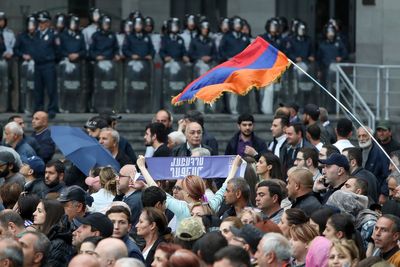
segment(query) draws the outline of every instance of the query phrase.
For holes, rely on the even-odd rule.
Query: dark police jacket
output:
[[[178,35],[173,34],[169,34],[162,37],[161,41],[160,56],[163,60],[168,56],[172,57],[173,59],[178,61],[182,60],[182,57],[187,55],[187,51],[186,51],[183,38]]]
[[[32,56],[36,65],[42,65],[50,63],[54,63],[56,59],[57,46],[56,45],[56,35],[52,29],[48,29],[42,33],[38,30],[35,34],[33,45]]]
[[[154,57],[155,51],[150,37],[146,34],[141,34],[133,33],[131,34],[130,34],[125,37],[122,49],[124,56],[130,59],[133,55],[138,55],[142,60],[146,56],[150,55],[150,56]]]
[[[74,32],[69,30],[65,30],[59,34],[60,43],[59,48],[59,53],[61,57],[68,57],[69,54],[73,53],[77,53],[79,54],[79,58],[81,59],[85,58],[87,53],[86,51],[86,47],[83,34],[80,32]]]
[[[188,53],[191,60],[194,61],[200,60],[203,56],[210,56],[212,61],[216,61],[217,59],[217,50],[214,41],[209,37],[205,37],[201,35],[192,39],[192,40],[189,47],[189,51]]]
[[[235,32],[227,32],[223,37],[220,44],[219,49],[219,53],[220,59],[221,61],[225,61],[239,53],[243,50],[250,44],[250,40],[249,37],[243,34]]]
[[[115,57],[114,56],[118,54],[119,49],[118,44],[115,33],[108,31],[98,30],[93,34],[92,39],[92,43],[90,47],[89,54],[91,59],[96,60],[97,55],[98,56],[104,56],[106,60],[111,60]]]

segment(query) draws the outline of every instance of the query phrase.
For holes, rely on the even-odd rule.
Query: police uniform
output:
[[[155,52],[151,38],[146,34],[140,33],[132,33],[125,37],[124,43],[122,49],[123,55],[129,59],[131,59],[133,55],[137,55],[141,58],[139,59],[144,59],[144,57],[150,55],[153,59],[154,57]]]
[[[260,36],[268,42],[273,46],[279,50],[282,51],[284,50],[283,43],[284,43],[280,35],[271,35],[271,34],[267,32]]]
[[[322,70],[323,69],[327,69],[331,63],[335,63],[337,57],[341,57],[342,59],[346,57],[347,53],[346,49],[344,45],[339,39],[335,38],[334,40],[330,40],[326,39],[320,42],[318,48],[318,52],[317,56],[319,64]]]
[[[117,41],[116,36],[113,32],[109,31],[99,30],[93,34],[92,39],[92,43],[90,47],[89,54],[91,59],[96,60],[97,55],[98,56],[104,56],[105,61],[106,60],[111,60],[115,57],[114,56],[118,54],[118,50],[119,50]]]
[[[187,56],[187,51],[186,51],[183,38],[176,34],[171,33],[162,37],[161,44],[160,52],[160,56],[163,60],[168,56],[172,57],[174,60],[181,61],[183,57],[183,56]]]
[[[38,31],[35,34],[33,44],[32,54],[35,64],[35,82],[34,80],[35,88],[35,111],[44,110],[44,88],[47,90],[49,99],[48,112],[50,117],[55,115],[58,111],[58,98],[56,84],[56,71],[55,67],[56,51],[56,36],[53,30],[47,28],[44,32]]]
[[[286,45],[286,49],[287,54],[291,60],[296,61],[296,58],[300,58],[304,62],[308,62],[308,58],[314,56],[312,45],[311,38],[307,36],[292,36],[288,41]]]
[[[61,57],[64,58],[69,56],[69,54],[75,53],[79,54],[79,59],[84,59],[86,56],[86,47],[83,34],[81,32],[77,31],[73,31],[66,29],[60,34],[59,35],[60,44],[59,45],[59,52]]]
[[[188,53],[191,60],[194,61],[200,60],[203,56],[210,56],[212,61],[218,60],[217,59],[217,52],[216,47],[214,42],[210,37],[206,37],[202,35],[200,35],[195,38],[192,41],[189,48],[189,53]]]
[[[248,37],[241,33],[232,31],[225,34],[222,39],[220,45],[219,51],[220,59],[223,61],[225,61],[241,52],[243,50],[250,44],[250,40]]]

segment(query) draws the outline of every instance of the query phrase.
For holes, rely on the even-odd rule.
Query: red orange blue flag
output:
[[[269,85],[275,82],[286,70],[290,66],[290,62],[285,55],[262,38],[257,36],[257,39],[241,52],[227,61],[213,68],[187,85],[181,93],[173,98],[171,102],[176,105],[185,101],[192,102],[197,99],[201,99],[206,103],[212,103],[218,99],[224,92],[228,92],[240,95],[246,95],[252,88],[261,88]]]

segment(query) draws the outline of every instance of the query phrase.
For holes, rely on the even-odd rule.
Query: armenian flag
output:
[[[286,70],[290,66],[290,62],[285,55],[262,38],[257,36],[257,39],[241,52],[232,58],[210,70],[192,82],[178,95],[171,100],[172,104],[177,105],[185,101],[192,102],[197,99],[201,99],[206,103],[212,103],[218,99],[224,92],[228,92],[240,95],[246,95],[251,89],[256,88],[258,89],[269,85],[275,82]]]

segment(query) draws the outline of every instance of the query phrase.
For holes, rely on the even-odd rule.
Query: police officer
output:
[[[16,43],[14,48],[14,52],[16,56],[20,58],[24,61],[28,61],[32,60],[32,56],[33,52],[32,51],[34,48],[34,39],[37,27],[37,21],[34,15],[31,15],[27,17],[26,22],[26,26],[25,31],[21,32],[17,37]]]
[[[242,51],[244,49],[250,44],[250,40],[247,36],[242,33],[243,21],[240,17],[235,17],[231,19],[231,31],[225,34],[222,39],[220,44],[219,53],[221,61],[226,61]]]
[[[118,44],[115,33],[111,31],[111,19],[108,15],[103,15],[99,22],[100,26],[99,30],[94,33],[92,37],[92,43],[90,47],[89,56],[90,54],[91,59],[98,61],[107,60],[113,60],[111,59],[119,60],[120,58],[118,51]]]
[[[54,22],[55,30],[56,34],[60,34],[64,31],[66,24],[67,16],[63,13],[57,13],[55,17]]]
[[[155,53],[153,45],[150,38],[144,31],[144,22],[141,17],[137,17],[132,24],[134,29],[132,33],[126,37],[123,47],[123,53],[126,58],[136,60],[143,59],[152,60]]]
[[[79,60],[86,58],[86,48],[83,34],[79,30],[80,19],[75,14],[71,14],[67,21],[67,27],[64,31],[59,34],[60,45],[59,46],[60,56],[63,58],[68,58],[72,62],[76,62]]]
[[[189,49],[189,56],[191,61],[195,62],[201,59],[205,63],[209,63],[217,60],[217,53],[215,44],[213,40],[209,37],[210,31],[210,24],[208,20],[203,20],[199,26],[199,33],[191,42]]]
[[[221,19],[219,23],[218,32],[212,35],[212,39],[213,38],[216,45],[217,51],[219,51],[219,47],[222,39],[224,35],[228,32],[229,32],[229,28],[230,24],[229,18],[225,18],[221,18]]]
[[[123,46],[127,36],[131,34],[133,29],[133,22],[129,19],[125,19],[127,20],[122,20],[120,26],[120,32],[116,34],[117,39],[118,43],[119,51],[119,55],[122,57],[120,58],[124,58],[123,51]]]
[[[0,41],[4,46],[4,51],[1,52],[3,58],[8,60],[12,58],[13,54],[13,49],[16,41],[15,36],[13,31],[7,27],[7,18],[5,13],[4,12],[0,12]],[[1,43],[0,46],[1,48]]]
[[[86,45],[86,49],[89,50],[90,46],[92,43],[92,35],[96,32],[98,28],[98,24],[100,17],[100,10],[97,8],[90,8],[89,15],[89,17],[90,25],[89,25],[81,31],[83,33]]]
[[[307,34],[307,25],[303,22],[299,22],[296,24],[296,28],[294,36],[290,38],[286,46],[286,50],[289,57],[294,61],[298,63],[300,62],[304,62],[306,63],[314,61],[314,52],[312,48],[312,43],[311,39]]]
[[[155,52],[157,55],[159,53],[161,44],[161,37],[159,33],[154,32],[154,20],[152,17],[148,16],[144,18],[144,33],[148,35],[151,39]]]
[[[243,19],[243,23],[242,32],[245,36],[249,37],[250,40],[254,39],[252,38],[251,27],[247,20]]]
[[[36,33],[34,38],[32,54],[35,63],[34,86],[35,105],[34,110],[37,111],[44,110],[44,90],[47,90],[49,101],[48,109],[49,118],[53,119],[58,111],[58,95],[56,85],[56,71],[55,67],[56,51],[56,37],[54,31],[50,29],[51,19],[49,13],[46,11],[41,11],[38,15],[39,29]]]
[[[185,16],[184,25],[184,29],[182,33],[181,32],[181,37],[182,37],[185,43],[185,47],[188,52],[191,41],[197,36],[197,27],[196,16],[191,14],[186,14]]]
[[[164,62],[168,62],[172,60],[181,61],[183,60],[185,63],[189,62],[189,57],[187,56],[187,52],[185,48],[184,41],[179,34],[180,27],[180,23],[178,18],[172,18],[168,20],[167,27],[167,34],[163,36],[161,41],[160,56]]]
[[[268,20],[267,21],[265,27],[266,32],[262,35],[260,36],[263,38],[277,49],[282,50],[282,41],[279,30],[280,24],[279,26],[279,22],[276,18],[272,18]]]

